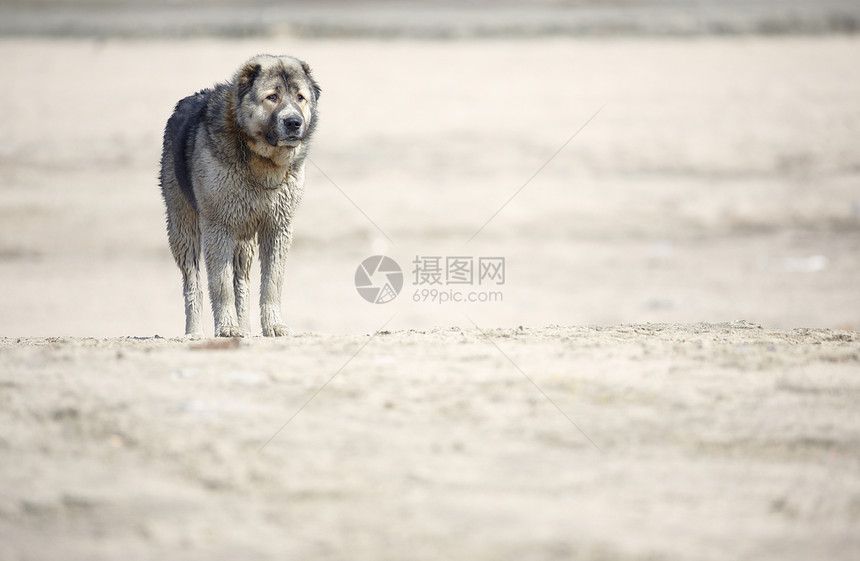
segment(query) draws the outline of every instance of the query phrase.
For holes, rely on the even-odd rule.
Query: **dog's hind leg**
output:
[[[190,208],[168,214],[168,238],[174,258],[181,271],[183,280],[183,292],[185,304],[186,327],[185,332],[187,336],[196,338],[204,336],[201,322],[202,304],[202,296],[200,272],[200,230],[197,214]]]
[[[234,258],[234,282],[235,302],[238,322],[238,326],[246,336],[250,336],[250,275],[254,254],[255,245],[253,241],[240,241],[238,243]]]

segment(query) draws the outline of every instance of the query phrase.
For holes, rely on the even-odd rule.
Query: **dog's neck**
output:
[[[276,189],[287,182],[292,172],[299,167],[303,154],[300,146],[292,148],[288,147],[281,148],[266,155],[262,155],[253,148],[254,140],[246,137],[239,140],[240,161],[244,162],[253,182],[265,189]]]
[[[295,166],[291,158],[286,159],[286,165],[280,164],[268,158],[263,157],[255,153],[249,149],[248,170],[254,183],[263,188],[272,190],[277,189],[287,183]]]

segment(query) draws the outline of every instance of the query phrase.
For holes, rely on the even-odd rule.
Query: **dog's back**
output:
[[[172,169],[176,183],[185,197],[196,211],[198,207],[191,181],[189,162],[193,154],[197,128],[205,119],[207,102],[211,94],[211,90],[203,90],[193,95],[185,98],[178,102],[168,122],[165,130],[164,145],[165,156],[169,153],[172,159],[172,166],[166,166]],[[162,188],[165,188],[165,173],[169,173],[170,169],[162,169]]]

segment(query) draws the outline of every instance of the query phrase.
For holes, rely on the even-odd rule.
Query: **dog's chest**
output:
[[[260,186],[244,184],[237,187],[244,191],[237,199],[236,208],[231,218],[236,232],[241,236],[251,237],[265,226],[281,229],[287,227],[292,218],[295,206],[294,201],[294,188],[288,182],[275,189],[267,189]]]
[[[221,222],[238,237],[251,238],[264,227],[279,229],[287,228],[292,218],[299,196],[301,186],[293,177],[275,189],[269,189],[241,178],[225,178],[221,182],[211,209]]]

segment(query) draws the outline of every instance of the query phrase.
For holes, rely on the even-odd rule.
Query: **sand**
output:
[[[0,559],[583,559],[854,559],[860,555],[860,421],[856,412],[860,389],[860,78],[855,64],[860,39],[845,37],[433,41],[325,40],[65,41],[41,39],[1,39],[0,144]],[[321,119],[289,263],[284,313],[297,336],[274,341],[257,336],[240,342],[184,341],[180,276],[167,249],[156,177],[162,127],[177,99],[228,76],[246,56],[264,51],[292,53],[310,61],[323,87]],[[442,287],[465,294],[501,293],[501,301],[456,304],[418,301],[431,286],[415,283],[415,257],[505,257],[506,282]],[[370,254],[392,256],[404,270],[404,291],[388,305],[366,303],[353,288],[356,266]]]
[[[0,556],[4,559],[404,559],[853,559],[860,551],[856,528],[860,514],[860,423],[858,419],[860,335],[823,330],[775,331],[740,322],[720,325],[646,325],[605,328],[442,329],[347,336],[308,334],[281,340],[257,338],[223,346],[164,339],[21,339],[0,342],[2,402],[0,413],[3,493],[0,499]]]

